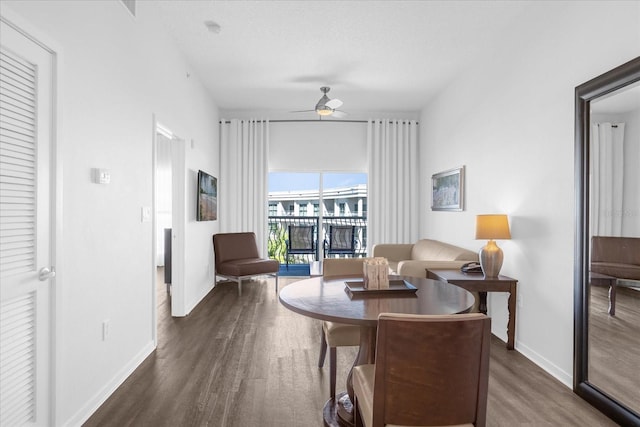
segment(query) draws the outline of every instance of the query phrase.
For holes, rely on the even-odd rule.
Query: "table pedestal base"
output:
[[[346,391],[342,392],[337,395],[335,400],[331,399],[327,401],[323,409],[323,413],[324,425],[327,427],[354,427],[353,406]]]

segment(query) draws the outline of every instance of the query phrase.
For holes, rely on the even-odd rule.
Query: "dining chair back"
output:
[[[364,263],[368,258],[325,258],[322,265],[324,278],[341,277],[363,277],[363,269]]]
[[[344,346],[358,346],[360,342],[360,327],[356,325],[351,325],[335,322],[323,321],[322,327],[321,344],[318,366],[323,367],[327,348],[329,346],[330,387],[330,398],[335,399],[337,365],[337,347]],[[363,269],[364,261],[368,258],[325,258],[323,261],[323,278],[358,277],[363,277]]]
[[[483,427],[486,423],[486,414],[489,368],[490,330],[491,318],[479,313],[448,315],[415,315],[384,313],[379,315],[375,364],[354,367],[354,382],[355,405],[361,417],[356,424],[368,427],[380,427],[390,424],[402,426],[435,426],[454,425]]]

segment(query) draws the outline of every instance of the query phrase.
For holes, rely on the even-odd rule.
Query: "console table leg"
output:
[[[512,285],[509,293],[508,304],[508,314],[507,337],[507,349],[512,350],[514,349],[515,333],[516,309],[516,290],[515,285]]]
[[[478,293],[479,297],[479,311],[483,314],[487,315],[487,292],[483,291],[479,291]]]

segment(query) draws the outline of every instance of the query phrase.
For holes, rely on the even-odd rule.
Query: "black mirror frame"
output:
[[[613,420],[622,425],[640,425],[640,415],[617,401],[612,397],[588,382],[588,305],[589,291],[588,287],[589,223],[589,174],[590,102],[596,99],[636,82],[640,81],[640,56],[575,88],[575,226],[574,269],[574,361],[573,384],[574,392],[580,396]]]

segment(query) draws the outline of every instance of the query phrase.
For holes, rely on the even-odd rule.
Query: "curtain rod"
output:
[[[354,123],[368,123],[368,120],[342,120],[328,119],[324,120],[312,119],[281,119],[279,120],[269,120],[270,123],[277,123],[300,122],[333,122]],[[231,123],[229,119],[225,121],[221,120],[218,122],[221,124],[227,124]],[[402,124],[409,123],[405,120],[402,120]],[[420,124],[417,120],[415,124]]]

